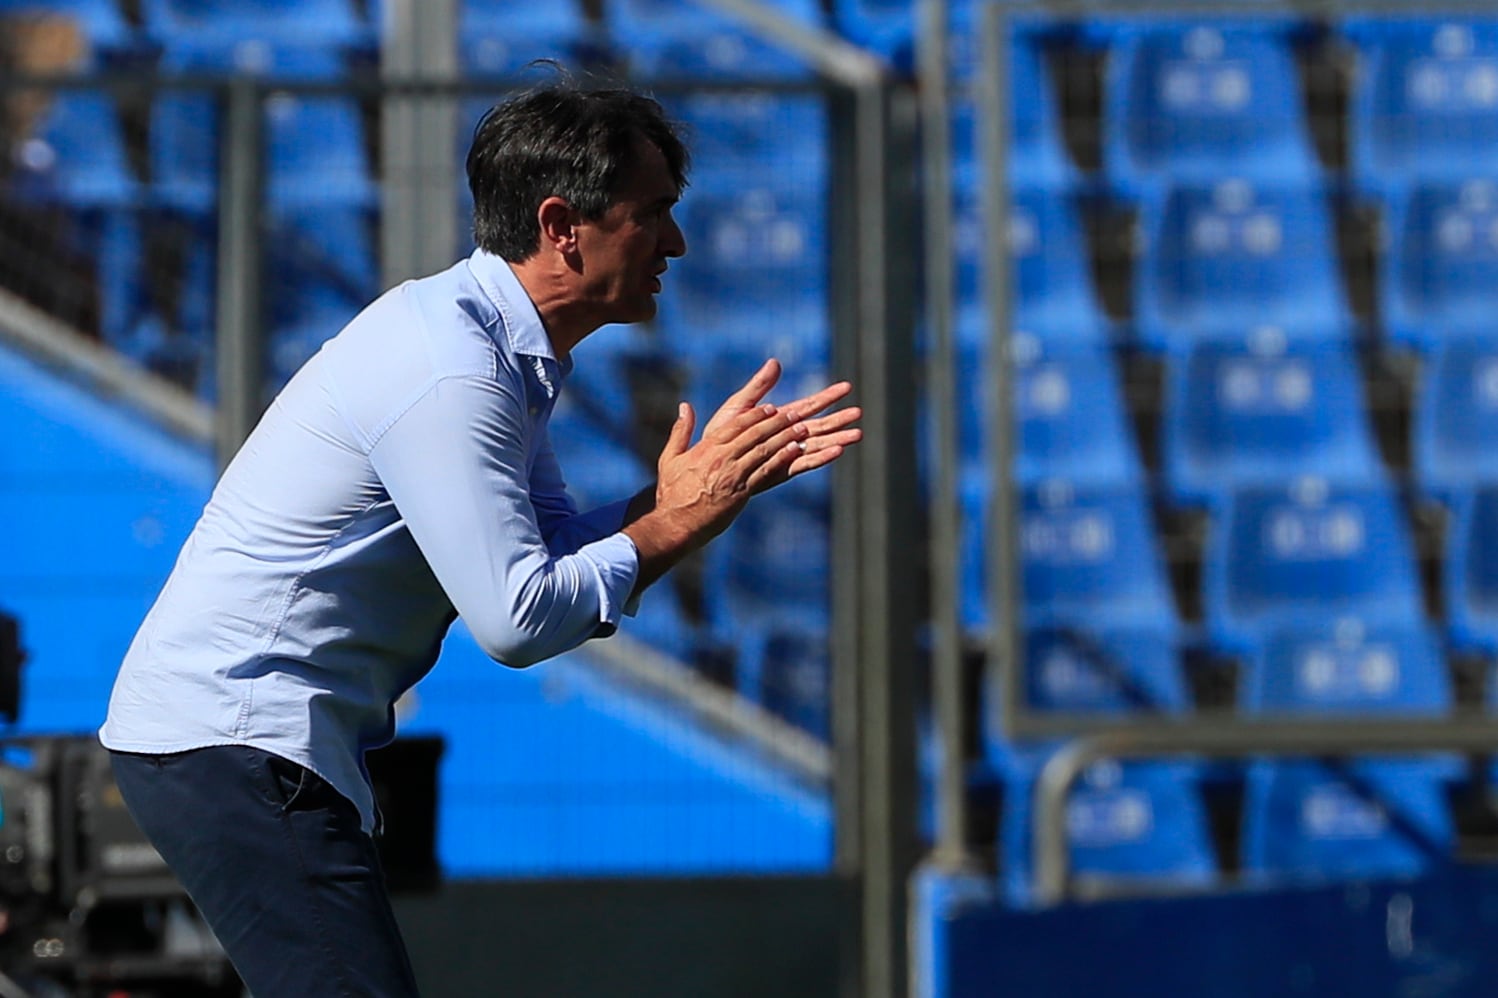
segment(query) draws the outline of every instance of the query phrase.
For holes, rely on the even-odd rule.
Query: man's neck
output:
[[[535,307],[557,358],[566,357],[575,346],[601,325],[588,312],[587,307],[577,301],[572,274],[545,261],[541,253],[510,267]]]

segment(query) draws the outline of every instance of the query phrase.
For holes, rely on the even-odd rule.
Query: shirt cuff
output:
[[[621,614],[634,615],[638,607],[639,598],[634,592],[639,570],[639,556],[633,541],[624,533],[616,532],[583,548],[579,553],[586,556],[594,568],[599,582],[599,602],[600,636],[611,634],[617,629]]]

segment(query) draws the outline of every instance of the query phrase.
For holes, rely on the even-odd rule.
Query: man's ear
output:
[[[551,196],[542,201],[537,211],[542,246],[552,248],[559,252],[570,253],[576,249],[576,216],[571,206],[564,198]]]

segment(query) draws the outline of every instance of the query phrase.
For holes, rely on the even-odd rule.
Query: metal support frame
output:
[[[921,118],[925,251],[927,354],[925,375],[930,413],[933,478],[929,514],[932,697],[943,763],[938,771],[936,846],[930,861],[939,869],[954,872],[976,868],[967,840],[968,812],[964,760],[967,740],[960,607],[961,514],[959,484],[957,356],[954,327],[955,264],[954,260],[948,72],[948,5],[945,0],[925,0],[920,9],[918,69]]]
[[[983,10],[979,107],[983,122],[980,135],[981,161],[985,166],[983,213],[986,234],[984,263],[985,297],[989,315],[988,355],[983,373],[993,399],[986,416],[987,453],[990,501],[985,516],[986,560],[989,604],[988,667],[995,670],[1001,692],[1001,722],[1006,735],[1015,735],[1024,692],[1021,681],[1018,607],[1022,606],[1022,575],[1018,566],[1016,501],[1013,481],[1014,449],[1009,228],[1010,194],[1007,169],[1011,98],[1008,50],[1010,18],[1001,5],[990,5]]]
[[[230,82],[227,90],[220,198],[217,287],[217,374],[219,398],[215,425],[216,457],[222,471],[262,415],[261,385],[263,374],[263,320],[261,304],[261,198],[263,183],[262,87],[253,79],[240,77]]]
[[[458,0],[391,0],[385,6],[381,74],[392,87],[382,104],[381,263],[382,287],[391,287],[403,280],[436,272],[450,265],[458,248],[458,186],[457,117],[453,90],[444,91],[440,86],[457,82]],[[420,79],[423,87],[402,89],[402,84]]]
[[[1065,834],[1065,798],[1072,784],[1091,763],[1105,758],[1197,755],[1217,758],[1268,755],[1342,756],[1378,752],[1398,753],[1451,752],[1486,754],[1498,749],[1498,722],[1436,719],[1394,721],[1318,720],[1312,724],[1304,721],[1241,722],[1219,727],[1199,726],[1183,731],[1172,727],[1144,728],[1095,734],[1069,743],[1046,763],[1037,781],[1033,825],[1035,856],[1035,897],[1038,904],[1048,906],[1060,903],[1067,895],[1069,857]]]
[[[834,271],[852,279],[851,302],[841,312],[854,320],[837,326],[836,355],[852,362],[857,400],[864,410],[864,442],[850,453],[844,479],[854,496],[852,523],[837,527],[838,578],[835,606],[849,615],[834,623],[850,635],[835,644],[835,691],[846,700],[836,707],[835,752],[840,768],[836,782],[839,867],[857,874],[861,884],[858,995],[862,998],[900,998],[908,988],[907,885],[916,861],[915,631],[918,621],[912,565],[916,565],[918,508],[914,437],[914,247],[903,236],[915,223],[907,216],[916,118],[913,93],[881,83],[855,89],[848,104],[852,127],[842,175],[852,180],[838,204],[852,212],[851,258]]]

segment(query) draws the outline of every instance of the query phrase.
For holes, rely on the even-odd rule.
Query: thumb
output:
[[[689,448],[695,423],[694,413],[691,404],[682,400],[678,407],[678,416],[671,429],[663,451],[662,457],[674,457],[685,453]]]

